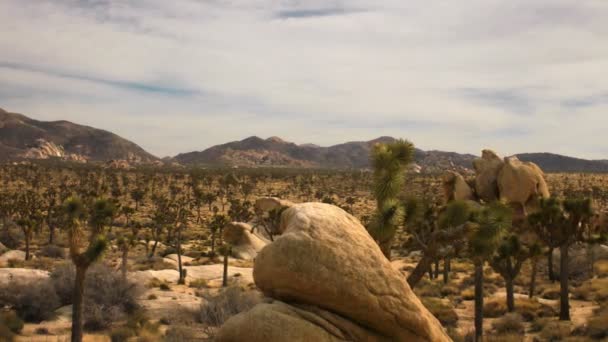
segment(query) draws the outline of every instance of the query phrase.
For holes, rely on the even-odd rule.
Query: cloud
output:
[[[506,153],[548,151],[593,158],[606,158],[606,150],[599,149],[608,121],[607,110],[608,78],[598,76],[608,69],[608,3],[602,0],[572,1],[567,0],[509,1],[489,0],[408,2],[396,0],[253,0],[245,2],[184,0],[177,2],[158,0],[126,1],[96,0],[42,0],[34,2],[7,0],[0,3],[0,107],[42,119],[66,119],[110,130],[133,140],[157,155],[171,155],[249,136],[279,136],[300,143],[311,142],[324,145],[388,135],[409,138],[422,148],[475,153],[487,146]]]

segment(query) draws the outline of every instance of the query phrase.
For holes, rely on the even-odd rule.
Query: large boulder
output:
[[[473,161],[473,165],[476,173],[475,186],[476,193],[480,199],[488,203],[497,200],[499,195],[497,182],[498,174],[504,163],[502,159],[493,151],[488,149],[484,149],[481,157]]]
[[[252,311],[236,316],[227,322],[220,332],[218,341],[285,341],[280,333],[288,332],[298,336],[297,326],[306,326],[307,338],[298,340],[314,340],[391,341],[446,341],[450,340],[439,323],[422,304],[407,284],[404,276],[394,269],[365,229],[358,220],[338,207],[320,203],[295,204],[283,212],[281,219],[281,236],[262,250],[255,259],[253,275],[256,285],[266,296],[290,304],[286,306],[257,307]],[[274,318],[282,324],[262,324],[265,318]],[[326,333],[314,330],[305,321],[312,322]],[[302,310],[294,315],[290,313],[296,305]],[[260,322],[259,326],[248,322]]]
[[[21,261],[25,261],[26,255],[26,253],[22,251],[18,250],[10,250],[1,255],[0,256],[0,267],[4,267],[7,266],[10,260]]]
[[[252,226],[246,223],[231,222],[223,229],[223,237],[225,242],[229,243],[232,247],[232,256],[238,259],[247,260],[253,260],[257,255],[257,254],[270,242],[263,237],[252,233]]]
[[[15,268],[0,268],[0,285],[4,285],[9,283],[15,281],[20,284],[26,284],[35,282],[41,280],[45,280],[49,278],[49,272],[47,271],[35,269]]]
[[[500,199],[508,203],[519,205],[526,213],[537,209],[540,198],[548,198],[550,195],[542,170],[535,164],[531,162],[521,162],[515,155],[504,159],[504,165],[499,171],[497,180],[500,197]]]
[[[454,200],[459,201],[475,200],[475,195],[474,191],[462,175],[454,171],[448,170],[450,171],[446,171],[442,177],[442,187],[444,191],[444,197],[447,203]]]

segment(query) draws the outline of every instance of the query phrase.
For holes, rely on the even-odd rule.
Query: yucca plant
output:
[[[63,210],[65,217],[65,223],[69,239],[70,257],[75,266],[76,270],[75,283],[73,296],[72,319],[72,327],[71,342],[82,342],[83,332],[83,312],[84,284],[87,270],[95,261],[99,259],[107,247],[107,243],[101,232],[104,223],[114,212],[107,210],[106,204],[99,202],[105,200],[97,200],[92,207],[100,210],[93,209],[90,213],[90,218],[89,222],[93,225],[91,234],[87,248],[83,247],[83,232],[82,227],[85,221],[84,206],[81,200],[75,197],[70,197],[65,202],[63,206]]]
[[[388,144],[376,144],[373,148],[371,155],[371,160],[374,171],[374,186],[373,191],[376,201],[376,211],[371,222],[367,228],[370,234],[377,242],[385,256],[390,259],[391,249],[396,232],[403,222],[403,207],[399,199],[399,195],[404,186],[406,166],[413,161],[414,153],[414,148],[413,144],[405,140],[399,140]]]

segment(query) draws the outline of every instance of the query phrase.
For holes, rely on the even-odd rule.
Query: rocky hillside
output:
[[[382,137],[369,141],[363,141],[351,142],[325,147],[312,144],[304,144],[300,145],[275,137],[264,139],[254,136],[242,140],[214,146],[202,151],[179,154],[172,160],[185,165],[214,165],[248,167],[306,167],[352,169],[362,169],[369,168],[369,156],[371,148],[376,142],[390,142],[396,140],[391,137]],[[534,162],[547,172],[608,172],[608,160],[588,160],[547,153],[528,153],[516,155],[523,161],[530,161]],[[416,168],[424,172],[440,172],[444,170],[453,169],[467,173],[472,167],[472,162],[476,157],[475,155],[433,150],[427,151],[416,149],[415,154]]]
[[[181,164],[192,165],[216,165],[250,167],[276,166],[289,167],[317,167],[322,168],[359,169],[368,168],[370,150],[375,143],[395,141],[393,137],[382,137],[369,141],[349,142],[327,147],[322,147],[311,144],[298,145],[275,137],[264,139],[253,136],[243,140],[215,146],[203,151],[186,153],[178,155],[173,159]],[[415,155],[416,163],[425,171],[434,171],[455,168],[469,168],[475,156],[441,151],[424,151],[417,149]]]
[[[54,158],[77,161],[97,161],[126,160],[134,163],[154,161],[158,159],[137,145],[110,132],[65,121],[56,121],[48,122],[35,120],[20,114],[6,112],[0,108],[0,160],[8,160],[24,158],[43,159]]]
[[[608,160],[590,160],[582,159],[549,153],[526,153],[524,154],[517,154],[518,158],[523,161],[531,161],[539,165],[544,171],[549,172],[608,172]]]

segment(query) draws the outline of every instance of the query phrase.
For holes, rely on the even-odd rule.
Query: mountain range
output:
[[[134,143],[115,134],[107,131],[77,124],[67,121],[40,121],[29,118],[22,114],[10,113],[0,108],[0,160],[7,160],[21,158],[47,159],[53,157],[68,160],[102,162],[113,160],[126,160],[137,163],[154,161],[158,159]]]
[[[114,160],[122,160],[133,164],[159,162],[158,158],[147,152],[136,144],[110,132],[65,121],[38,121],[21,114],[13,113],[0,109],[0,162],[18,159],[39,159],[56,158],[64,160],[95,162],[106,162]],[[373,140],[349,142],[327,147],[310,144],[297,144],[275,137],[264,139],[254,136],[245,139],[214,146],[201,151],[182,153],[170,158],[162,159],[167,163],[177,163],[188,166],[266,167],[358,169],[369,169],[369,153],[374,144],[394,141],[394,138],[384,136]],[[547,172],[608,172],[608,160],[589,160],[548,153],[526,153],[517,155],[521,160],[534,162]],[[466,172],[471,168],[475,155],[433,150],[427,151],[415,149],[415,169],[425,172],[438,172],[449,169],[454,169]]]

